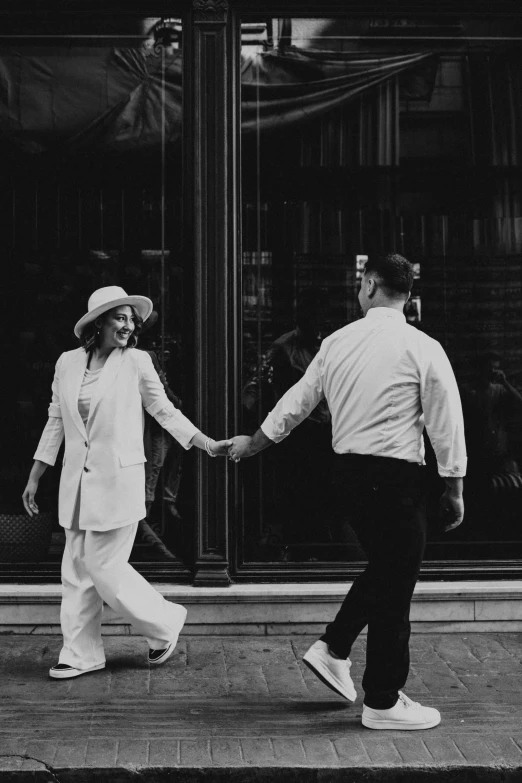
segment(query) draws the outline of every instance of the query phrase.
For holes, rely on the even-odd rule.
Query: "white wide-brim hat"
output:
[[[84,328],[102,314],[115,307],[122,305],[127,305],[135,307],[143,321],[146,321],[153,309],[153,303],[149,298],[139,295],[127,295],[124,289],[118,286],[108,286],[98,289],[92,293],[88,301],[88,311],[76,324],[74,328],[74,333],[79,339]]]

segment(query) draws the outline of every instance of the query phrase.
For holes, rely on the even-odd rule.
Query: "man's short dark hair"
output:
[[[374,274],[378,277],[381,284],[387,291],[391,295],[408,295],[411,291],[414,279],[414,271],[413,264],[401,255],[394,253],[387,253],[389,254],[369,258],[365,265],[365,274]]]

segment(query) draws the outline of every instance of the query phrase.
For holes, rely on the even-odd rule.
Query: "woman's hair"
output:
[[[95,348],[100,346],[100,333],[95,320],[87,324],[80,334],[80,343],[86,352],[91,352]],[[126,348],[133,348],[137,346],[138,342],[138,338],[143,326],[143,320],[135,307],[130,305],[134,318],[134,330],[127,343]],[[116,308],[113,308],[103,313],[98,317],[104,320]]]

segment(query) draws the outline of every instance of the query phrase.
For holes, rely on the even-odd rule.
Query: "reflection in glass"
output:
[[[359,317],[356,293],[366,257],[394,249],[416,264],[414,288],[405,312],[408,322],[441,342],[451,360],[461,388],[469,448],[468,507],[466,523],[450,535],[443,535],[436,514],[436,499],[441,490],[432,452],[427,443],[431,528],[427,558],[471,560],[521,557],[522,547],[515,522],[522,510],[521,359],[522,347],[522,180],[520,134],[522,123],[522,32],[515,21],[440,19],[268,19],[254,41],[243,32],[242,63],[243,323],[243,424],[252,432],[284,391],[281,374],[289,386],[299,378],[324,336]],[[283,442],[244,464],[242,561],[344,561],[358,559],[360,553],[349,527],[350,511],[337,505],[330,484],[327,416],[320,426],[312,417]],[[328,305],[309,321],[309,339],[302,345],[302,302],[322,290]]]
[[[129,292],[150,296],[157,311],[139,347],[150,352],[172,399],[183,399],[183,298],[184,270],[181,261],[181,78],[182,74],[181,25],[180,19],[104,19],[98,27],[92,18],[60,32],[59,26],[47,37],[27,18],[20,27],[14,19],[0,41],[0,62],[5,89],[0,94],[2,185],[0,197],[0,239],[4,273],[4,319],[13,327],[4,345],[5,361],[12,367],[16,388],[3,389],[3,458],[0,472],[2,513],[12,516],[21,512],[21,495],[33,452],[46,420],[54,365],[61,352],[77,347],[72,329],[93,290],[106,285],[119,285]],[[150,515],[140,527],[132,557],[136,561],[180,561],[190,547],[181,519],[191,505],[190,487],[185,501],[181,455],[167,434],[160,440],[149,423],[145,432],[148,457],[147,496]],[[63,548],[63,532],[55,523],[59,470],[48,471],[39,488],[39,505],[53,520],[52,541],[35,559],[58,562]]]

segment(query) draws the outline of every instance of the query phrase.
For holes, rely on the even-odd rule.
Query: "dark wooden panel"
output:
[[[196,278],[196,420],[203,432],[217,439],[229,434],[228,418],[229,358],[228,347],[230,272],[235,260],[230,241],[231,225],[229,164],[234,157],[234,134],[230,126],[229,106],[231,39],[231,21],[228,15],[228,3],[222,0],[211,3],[194,0],[191,18],[189,22],[185,53],[186,113],[185,138],[191,141],[192,149],[187,174],[192,210],[191,216]],[[198,462],[197,518],[198,522],[195,571],[195,585],[228,585],[227,482],[227,462],[222,459],[210,459],[202,453]]]

